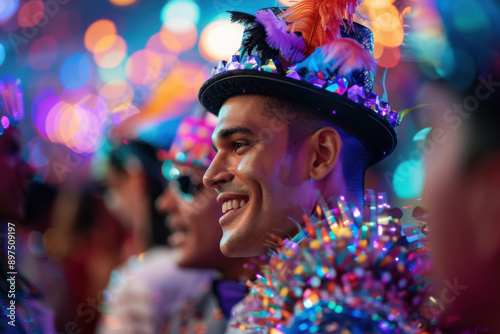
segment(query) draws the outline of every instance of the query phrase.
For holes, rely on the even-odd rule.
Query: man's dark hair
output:
[[[287,149],[291,152],[297,149],[307,136],[312,134],[322,127],[333,127],[339,134],[343,143],[341,154],[343,165],[343,172],[346,185],[351,193],[358,198],[362,198],[364,191],[364,178],[366,169],[370,160],[370,154],[363,143],[346,125],[339,122],[332,123],[331,121],[324,120],[314,114],[314,110],[301,104],[275,97],[266,96],[264,99],[264,107],[263,112],[265,116],[277,118],[288,126],[289,145]]]

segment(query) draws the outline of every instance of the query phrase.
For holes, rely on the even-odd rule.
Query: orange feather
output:
[[[340,38],[340,26],[344,24],[344,18],[351,23],[356,7],[360,0],[301,0],[279,16],[289,22],[288,31],[292,33],[300,32],[308,48],[307,49],[306,55],[310,55],[316,48],[334,40]]]

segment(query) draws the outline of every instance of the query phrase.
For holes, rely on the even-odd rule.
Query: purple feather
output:
[[[294,63],[303,60],[305,57],[304,52],[306,48],[306,45],[302,37],[295,34],[287,32],[287,26],[285,21],[278,18],[270,8],[269,10],[256,12],[256,21],[264,26],[267,34],[266,41],[272,48],[280,51],[282,57]]]

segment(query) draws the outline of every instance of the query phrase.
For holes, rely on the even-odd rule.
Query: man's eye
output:
[[[250,144],[246,142],[234,142],[233,145],[235,151],[236,151],[241,148]]]

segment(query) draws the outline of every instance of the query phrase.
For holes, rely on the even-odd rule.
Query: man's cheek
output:
[[[242,158],[238,164],[237,169],[241,176],[246,179],[253,179],[253,181],[266,181],[266,175],[270,175],[272,172],[273,164],[268,164],[265,158],[254,155],[247,155]]]

